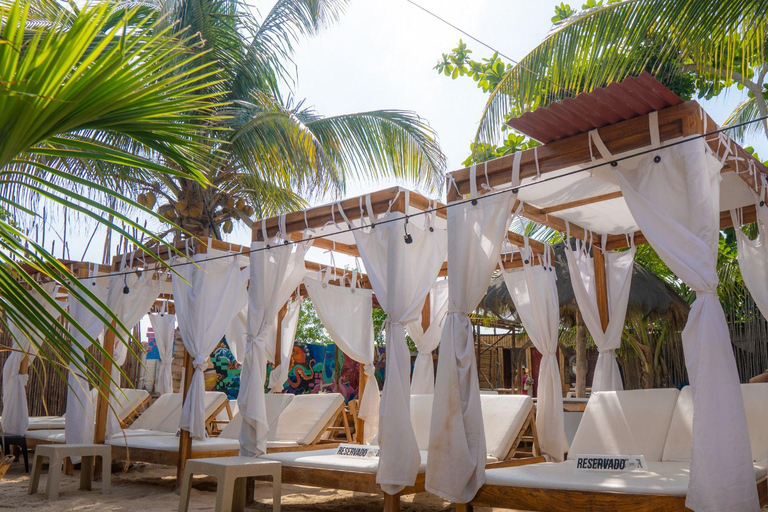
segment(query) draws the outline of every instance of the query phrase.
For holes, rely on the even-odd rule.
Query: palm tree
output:
[[[132,187],[140,201],[193,235],[220,238],[239,220],[249,223],[252,215],[267,216],[304,207],[308,199],[342,194],[349,179],[375,179],[387,176],[407,179],[429,190],[440,185],[445,162],[434,132],[425,121],[412,112],[396,110],[381,110],[324,117],[291,96],[281,93],[281,87],[289,87],[294,79],[291,68],[294,47],[301,37],[314,35],[338,18],[346,4],[345,0],[280,0],[260,19],[246,6],[235,0],[154,0],[156,11],[174,31],[184,29],[199,36],[203,44],[195,50],[205,54],[204,59],[217,62],[222,68],[221,79],[212,89],[223,93],[228,105],[217,110],[225,119],[212,132],[212,149],[222,156],[204,171],[212,187],[179,176],[149,180],[139,177],[125,185]],[[171,225],[165,234],[182,235],[182,231]]]
[[[200,127],[217,121],[213,108],[217,100],[213,93],[201,94],[200,90],[213,90],[215,66],[188,50],[195,41],[179,33],[170,38],[168,29],[148,18],[144,7],[101,3],[80,8],[67,8],[51,0],[0,0],[0,208],[10,215],[0,215],[0,319],[0,324],[7,333],[11,321],[36,344],[36,334],[47,341],[41,355],[51,358],[68,354],[69,346],[78,344],[74,336],[62,328],[57,319],[60,315],[89,337],[56,302],[46,294],[31,275],[38,273],[58,282],[74,297],[97,299],[60,263],[16,225],[40,219],[34,208],[40,197],[72,210],[124,235],[139,247],[145,247],[127,228],[133,228],[151,239],[158,239],[120,212],[122,205],[154,213],[84,172],[105,168],[131,169],[144,176],[174,176],[205,184],[201,164],[209,160],[210,148]],[[108,325],[112,319],[118,322],[116,333],[121,340],[124,326],[97,300],[90,308]],[[73,362],[93,382],[98,382],[100,367],[92,368],[81,358]],[[36,291],[56,307],[50,314],[33,296]],[[100,203],[89,196],[93,190],[109,200]],[[131,145],[149,150],[137,154],[125,149]]]
[[[768,116],[764,80],[768,72],[765,50],[768,0],[734,0],[726,2],[715,0],[640,0],[610,1],[606,3],[590,1],[591,6],[576,14],[568,11],[543,42],[511,68],[493,91],[486,105],[477,135],[478,141],[489,142],[498,139],[500,126],[507,117],[618,81],[646,70],[668,82],[681,74],[691,73],[701,95],[710,97],[735,84],[748,91],[750,98],[728,119],[731,123]],[[768,121],[763,121],[763,128],[768,137]]]

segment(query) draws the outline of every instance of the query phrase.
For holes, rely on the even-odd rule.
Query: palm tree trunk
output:
[[[581,318],[581,314],[577,314],[576,337],[575,343],[576,347],[576,398],[586,398],[586,385],[588,369],[587,353],[586,340],[587,342],[586,328]]]

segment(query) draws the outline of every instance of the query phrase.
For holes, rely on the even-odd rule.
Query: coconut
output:
[[[155,206],[156,202],[156,196],[154,192],[150,191],[145,194],[145,197],[146,201],[145,206],[150,209],[151,209]]]
[[[233,230],[233,224],[232,220],[226,220],[223,224],[222,228],[224,233],[231,233]]]

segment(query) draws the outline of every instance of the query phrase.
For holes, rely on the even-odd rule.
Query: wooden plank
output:
[[[595,288],[597,305],[603,331],[607,330],[609,322],[609,310],[607,284],[607,279],[605,263],[605,257],[603,251],[597,245],[593,245],[592,248],[594,266]]]
[[[557,205],[543,208],[539,211],[546,215],[556,212],[596,203],[618,198],[623,197],[621,190],[609,193],[582,199],[559,204]]]
[[[114,353],[115,338],[115,334],[112,329],[116,328],[116,321],[111,322],[112,328],[106,330],[104,338],[104,350],[107,356],[102,360],[101,381],[99,388],[95,418],[94,444],[104,444],[106,433],[106,428],[107,416],[109,408],[110,385],[112,362],[112,357]]]
[[[364,444],[365,441],[364,436],[364,429],[365,421],[359,417],[359,414],[355,414],[355,441],[359,444]],[[359,364],[359,382],[357,399],[359,404],[366,386],[368,378],[365,373],[363,364]]]
[[[281,330],[283,321],[285,316],[287,312],[287,302],[279,310],[277,318],[276,339],[274,353],[274,366],[276,367],[280,365],[282,361],[281,351],[282,349],[282,335]],[[286,363],[287,365],[290,361]]]
[[[192,442],[189,430],[180,429],[177,471],[177,488],[180,484],[183,476],[186,461],[192,452],[191,448]],[[185,349],[183,358],[184,364],[184,378],[182,394],[182,404],[185,402],[190,388],[192,375],[194,371],[190,354]]]

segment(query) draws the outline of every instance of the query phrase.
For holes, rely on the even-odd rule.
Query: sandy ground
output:
[[[79,471],[73,476],[63,476],[59,500],[49,503],[45,494],[46,472],[42,476],[38,493],[30,497],[27,493],[29,481],[22,464],[16,463],[0,481],[0,510],[29,511],[70,511],[85,512],[130,511],[153,512],[178,510],[179,496],[174,492],[175,480],[175,469],[165,467],[139,464],[133,467],[127,472],[113,472],[111,495],[101,495],[99,482],[94,483],[94,491],[79,491]],[[344,512],[381,511],[383,500],[379,496],[367,494],[291,485],[283,485],[282,509],[286,512]],[[401,508],[402,512],[436,512],[454,510],[448,503],[426,492],[419,495],[404,497]],[[215,500],[215,479],[210,478],[195,479],[194,489],[190,501],[190,510],[201,511],[213,511]],[[255,486],[257,502],[247,507],[248,511],[268,512],[272,510],[271,487],[266,483]],[[476,512],[489,512],[489,508],[476,508]]]

